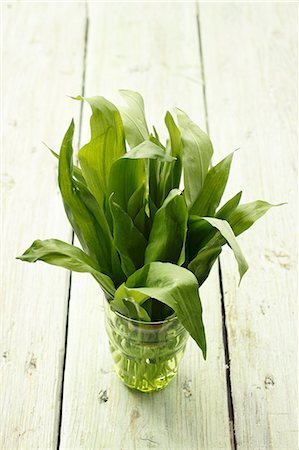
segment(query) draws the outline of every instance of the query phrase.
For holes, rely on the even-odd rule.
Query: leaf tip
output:
[[[73,100],[77,100],[82,101],[85,99],[80,95],[74,96],[71,96],[67,95],[67,97]]]

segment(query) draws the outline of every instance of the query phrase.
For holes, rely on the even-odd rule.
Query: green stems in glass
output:
[[[105,299],[105,321],[106,329],[109,339],[110,350],[114,361],[116,373],[129,388],[138,390],[144,392],[150,392],[162,389],[167,386],[176,374],[178,369],[179,364],[183,355],[189,334],[179,321],[175,315],[172,316],[162,321],[152,322],[144,322],[128,318],[111,309],[109,303]]]

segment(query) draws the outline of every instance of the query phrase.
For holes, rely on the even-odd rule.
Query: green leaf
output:
[[[125,284],[128,290],[129,296],[138,301],[134,293],[143,294],[156,299],[172,308],[183,325],[202,350],[204,358],[206,358],[206,342],[203,322],[202,319],[202,308],[198,290],[198,285],[195,275],[186,269],[170,263],[153,262],[144,266],[129,277]],[[121,286],[115,293],[115,300],[123,297]],[[112,301],[111,306],[115,303]]]
[[[149,133],[145,117],[144,106],[144,102],[142,96],[138,93],[133,91],[127,90],[120,90],[119,92],[126,102],[128,106],[124,108],[120,108],[125,130],[126,139],[130,147],[133,148],[141,143],[145,140],[149,140]]]
[[[243,276],[248,269],[248,265],[244,257],[237,241],[234,233],[231,227],[227,221],[221,219],[208,217],[203,217],[204,221],[205,220],[217,229],[218,229],[229,245],[233,251],[238,264],[240,279],[239,284]]]
[[[96,218],[86,205],[81,196],[81,192],[76,187],[73,180],[73,168],[72,157],[73,153],[72,142],[74,131],[74,124],[73,120],[63,140],[60,152],[58,171],[58,181],[66,212],[70,222],[84,249],[89,255],[99,263],[100,271],[113,278],[116,283],[120,283],[123,279],[119,258],[115,248],[114,248],[111,234],[106,220],[102,211],[100,209],[101,218]]]
[[[42,240],[44,241],[38,240],[34,241],[32,245],[22,255],[16,258],[24,261],[31,262],[42,261],[57,266],[63,267],[69,270],[77,272],[86,272],[92,274],[105,292],[110,296],[114,296],[115,288],[111,278],[101,272],[101,269],[98,263],[80,249],[72,245],[56,239]]]
[[[145,165],[143,160],[134,159],[120,158],[112,165],[109,178],[108,189],[108,195],[114,194],[113,200],[120,205],[123,210],[127,211],[129,202],[132,196],[140,187],[146,183]]]
[[[126,315],[135,320],[143,321],[147,322],[151,321],[151,319],[148,314],[146,310],[141,306],[132,298],[124,298],[123,301],[124,304],[127,309],[128,313]]]
[[[154,135],[151,133],[149,137],[149,140],[160,147],[164,151],[166,150],[165,146],[161,143],[159,136],[155,127],[153,125]]]
[[[110,201],[111,211],[113,219],[113,225],[114,243],[120,255],[122,268],[127,277],[130,275],[143,265],[144,261],[144,256],[146,245],[146,239],[135,226],[130,216],[117,204],[111,200]]]
[[[190,214],[195,214],[199,216],[214,216],[216,210],[219,205],[227,183],[228,178],[233,155],[233,152],[216,165],[209,170],[204,181],[202,188],[198,196],[190,209]]]
[[[160,147],[149,141],[144,141],[136,147],[125,154],[122,159],[144,159],[145,181],[146,181],[145,186],[146,186],[145,193],[145,211],[148,217],[150,216],[149,199],[149,192],[153,190],[154,199],[152,196],[152,200],[155,201],[157,185],[160,183],[157,179],[153,182],[153,176],[152,169],[156,170],[157,166],[150,163],[154,162],[155,163],[159,161],[166,162],[170,162],[175,159],[171,156],[166,154]]]
[[[156,191],[156,203],[159,208],[169,193],[173,188],[179,188],[181,176],[182,169],[181,154],[182,147],[181,138],[180,132],[175,123],[170,113],[167,111],[165,118],[165,123],[168,129],[170,140],[167,141],[166,150],[166,154],[171,155],[177,159],[170,164],[168,163],[160,163],[160,173],[158,178],[159,182]]]
[[[87,98],[80,96],[78,96],[74,99],[83,101],[84,100],[88,102],[92,110],[92,115],[90,119],[91,140],[98,137],[102,135],[110,128],[114,129],[115,133],[116,148],[120,154],[124,153],[125,149],[124,144],[124,129],[120,113],[118,109],[110,102],[102,96],[98,96]]]
[[[285,203],[277,204],[271,204],[261,200],[257,200],[249,203],[237,206],[227,219],[235,235],[237,236],[242,233],[253,225],[255,221],[261,217],[271,208],[277,206],[281,206]]]
[[[145,182],[143,182],[133,193],[130,197],[128,201],[127,211],[131,218],[134,220],[140,210],[144,208],[145,190]]]
[[[194,258],[201,248],[203,248],[210,239],[214,236],[217,231],[207,222],[200,217],[191,215],[188,218],[187,242],[187,250],[189,260],[192,260]]]
[[[146,187],[144,182],[134,192],[129,199],[127,206],[127,211],[129,215],[133,221],[138,230],[147,238],[149,231],[149,221],[148,217],[145,212],[146,200]]]
[[[140,144],[128,152],[124,154],[122,158],[135,159],[148,159],[157,160],[165,162],[171,162],[175,160],[175,158],[171,156],[166,154],[159,146],[155,144],[150,141],[145,141]]]
[[[150,232],[149,239],[145,254],[145,263],[149,263],[153,261],[160,261],[169,262],[180,265],[185,261],[185,243],[186,239],[188,214],[186,205],[183,197],[178,189],[172,189],[161,207],[156,213],[154,217],[152,227]]]
[[[86,182],[82,174],[82,172],[80,168],[78,166],[74,165],[73,166],[73,175],[76,180],[82,184],[84,184],[86,187]],[[43,143],[50,151],[55,158],[59,160],[59,154],[58,154],[53,150],[44,142]]]
[[[204,241],[201,237],[200,244],[188,238],[188,244],[193,243],[194,247],[203,243],[204,247],[200,249],[198,253],[187,266],[196,276],[200,286],[204,282],[208,275],[212,266],[216,260],[221,251],[221,246],[227,242],[225,238],[217,231],[211,232],[210,224],[207,223],[208,229],[203,224],[203,220],[195,216],[191,219],[194,221],[192,225],[193,231],[197,231],[201,236],[205,236]],[[254,222],[265,214],[271,207],[280,205],[272,205],[263,201],[257,201],[238,206],[241,195],[241,191],[225,204],[217,214],[228,221],[235,235],[236,236],[247,230]]]
[[[172,185],[174,188],[178,188],[180,183],[182,168],[182,160],[181,162],[182,154],[182,143],[181,134],[171,114],[167,111],[165,118],[165,123],[167,127],[170,138],[171,150],[171,155],[177,159],[172,166]]]
[[[151,319],[147,312],[140,304],[141,303],[148,299],[148,296],[143,294],[134,293],[134,298],[130,297],[130,294],[124,283],[119,288],[119,292],[118,297],[113,300],[110,305],[114,310],[120,313],[125,316],[135,320],[138,320],[147,322],[151,321]]]
[[[213,152],[212,144],[208,135],[201,130],[183,111],[177,109],[178,122],[182,138],[182,161],[184,173],[184,181],[185,189],[184,194],[186,198],[186,202],[189,209],[191,208],[198,197],[203,186],[211,160]]]
[[[133,221],[135,225],[138,229],[145,237],[147,240],[148,238],[150,226],[150,220],[146,212],[145,206],[142,206]],[[153,215],[152,211],[151,214]],[[150,204],[151,206],[151,201]]]
[[[92,114],[90,122],[91,128],[91,141],[81,148],[78,155],[83,174],[89,189],[96,199],[100,206],[104,205],[106,191],[107,191],[109,175],[112,164],[125,153],[124,131],[122,121],[119,112],[114,105],[102,97],[95,97],[86,99],[91,106],[92,110]]]
[[[193,272],[197,279],[199,286],[201,286],[204,282],[208,276],[212,267],[222,250],[221,244],[217,243],[218,242],[213,242],[213,244],[208,244],[200,250],[196,256],[188,265],[188,269]]]
[[[225,203],[225,205],[217,212],[216,217],[227,220],[229,217],[239,204],[241,199],[242,193],[242,191],[241,191],[235,195],[235,196]]]

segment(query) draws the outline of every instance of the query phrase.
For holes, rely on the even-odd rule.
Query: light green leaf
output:
[[[145,254],[145,263],[149,263],[153,261],[160,261],[169,262],[180,265],[185,261],[185,243],[186,239],[188,214],[186,205],[183,197],[178,189],[172,189],[161,207],[156,213],[154,217]]]
[[[248,269],[248,265],[244,257],[237,241],[234,233],[231,227],[227,221],[221,219],[208,217],[203,217],[204,221],[205,220],[217,229],[218,229],[229,245],[233,251],[238,264],[239,271],[240,277],[240,283],[243,276]]]
[[[91,141],[81,148],[78,155],[83,174],[89,189],[96,199],[100,206],[104,205],[106,191],[107,191],[109,175],[112,164],[125,153],[124,131],[123,126],[119,112],[114,105],[102,97],[96,97],[85,99],[90,103],[92,110],[92,114],[90,122],[91,128]]]
[[[277,204],[271,204],[261,200],[257,200],[249,203],[237,206],[227,219],[235,235],[237,236],[242,233],[253,225],[255,221],[261,217],[271,208],[277,206],[281,206],[285,203]]]
[[[88,102],[92,110],[92,115],[90,119],[91,136],[91,140],[103,135],[111,127],[115,132],[116,152],[120,154],[120,155],[124,153],[125,149],[124,144],[124,129],[120,113],[118,109],[109,101],[102,96],[98,96],[87,98],[80,96],[78,96],[74,99],[83,101],[84,100]]]
[[[149,159],[162,161],[171,162],[175,160],[175,158],[171,156],[166,154],[159,146],[155,144],[150,141],[145,141],[140,144],[128,152],[124,154],[122,158],[135,159]]]
[[[164,151],[166,150],[165,146],[161,143],[158,133],[155,127],[153,125],[154,135],[151,133],[149,137],[149,140],[160,147]]]
[[[115,245],[120,255],[122,268],[127,277],[130,275],[143,265],[144,261],[144,256],[146,245],[146,239],[135,226],[130,216],[117,204],[111,199],[110,201],[111,211],[113,219],[113,232]]]
[[[120,108],[125,130],[126,139],[130,147],[133,148],[135,147],[144,141],[149,139],[149,133],[145,117],[144,106],[144,102],[142,97],[139,93],[129,90],[120,90],[119,92],[126,102],[128,106],[124,108]]]
[[[101,269],[98,263],[80,249],[72,245],[56,239],[42,240],[44,241],[38,240],[34,241],[32,245],[22,255],[16,258],[25,261],[30,262],[43,261],[52,265],[63,267],[69,270],[77,272],[87,272],[93,275],[104,291],[106,293],[110,296],[114,296],[115,288],[111,278],[101,272]]]
[[[134,298],[130,297],[130,294],[124,283],[119,288],[118,297],[113,300],[110,304],[111,308],[125,316],[135,320],[138,320],[147,322],[151,321],[151,319],[147,312],[140,304],[141,303],[148,299],[147,295],[137,293],[134,293]]]
[[[129,277],[125,284],[131,297],[138,301],[134,294],[137,292],[156,299],[172,308],[183,325],[202,350],[204,358],[206,357],[206,342],[203,322],[202,319],[202,308],[198,290],[198,285],[195,275],[186,269],[170,263],[153,262],[144,266]],[[123,297],[121,287],[115,292],[115,299]],[[114,301],[110,304],[113,306]]]
[[[185,189],[184,194],[186,198],[186,202],[189,209],[191,208],[198,197],[203,186],[211,160],[213,152],[212,144],[208,135],[201,130],[183,111],[177,109],[177,115],[179,127],[182,138],[182,161],[184,173],[184,181]]]
[[[146,310],[141,306],[132,298],[124,298],[123,301],[124,304],[127,309],[128,313],[126,315],[135,320],[143,321],[147,322],[151,321],[151,319],[148,314]]]
[[[81,196],[81,192],[76,187],[72,178],[73,170],[72,157],[73,153],[72,142],[74,131],[74,124],[73,120],[63,140],[60,152],[58,171],[58,181],[66,212],[70,222],[84,249],[89,255],[99,263],[100,271],[111,277],[119,284],[123,279],[123,276],[118,255],[113,245],[112,237],[110,233],[109,227],[102,212],[100,212],[102,219],[96,218],[86,205]]]
[[[190,209],[190,214],[194,214],[200,216],[214,216],[216,210],[219,205],[227,183],[228,178],[233,155],[232,153],[229,155],[216,165],[209,170],[204,181],[202,188],[199,194],[194,203]]]

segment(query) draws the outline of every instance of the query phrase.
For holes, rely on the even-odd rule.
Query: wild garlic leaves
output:
[[[58,159],[58,183],[67,216],[84,250],[58,240],[35,241],[32,245],[19,259],[30,262],[43,261],[75,271],[91,273],[104,291],[113,308],[129,317],[145,321],[162,319],[174,312],[206,355],[206,345],[201,304],[198,289],[207,277],[223,246],[228,243],[235,255],[241,279],[248,267],[235,237],[247,229],[274,205],[261,201],[240,205],[241,192],[237,194],[223,206],[219,207],[228,178],[233,155],[229,155],[210,169],[210,164],[213,150],[210,138],[183,111],[176,109],[177,121],[168,111],[164,117],[169,139],[162,144],[156,129],[151,133],[147,125],[143,100],[140,94],[132,91],[120,91],[127,105],[120,110],[103,97],[75,98],[88,101],[92,111],[90,122],[91,140],[78,151],[80,167],[73,165],[73,143],[74,125],[73,120],[64,137],[59,154],[52,152]],[[185,183],[183,193],[179,188],[182,177]]]

